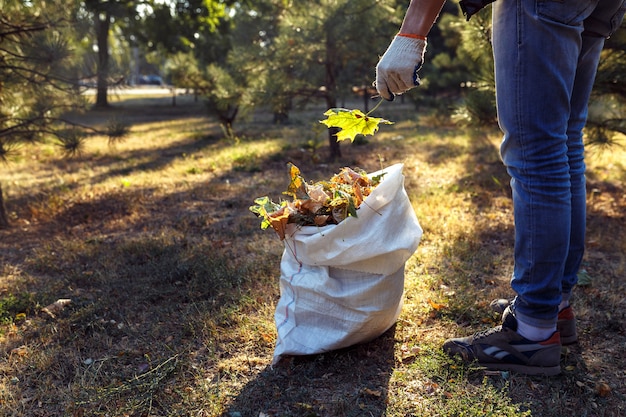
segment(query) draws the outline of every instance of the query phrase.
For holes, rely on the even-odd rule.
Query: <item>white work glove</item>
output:
[[[420,80],[418,76],[417,71],[421,68],[427,43],[426,39],[421,39],[400,35],[396,35],[380,60],[376,67],[376,75],[375,86],[379,94],[385,99],[391,101],[395,95],[399,95],[420,84]]]

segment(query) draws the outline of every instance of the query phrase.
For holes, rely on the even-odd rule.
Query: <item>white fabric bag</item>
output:
[[[349,217],[337,225],[320,227],[288,225],[284,242],[285,246],[281,262],[280,296],[275,313],[277,336],[273,363],[277,363],[282,355],[307,355],[321,353],[369,341],[381,335],[395,323],[400,313],[404,288],[404,265],[415,251],[422,235],[422,230],[404,188],[403,164],[397,164],[369,175],[373,177],[385,173],[382,181],[363,202],[357,212],[357,217]]]

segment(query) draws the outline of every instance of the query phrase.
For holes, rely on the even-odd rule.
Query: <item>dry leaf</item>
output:
[[[26,356],[26,355],[28,352],[28,348],[24,345],[21,346],[16,348],[15,348],[10,351],[10,355],[22,356]]]
[[[285,231],[289,218],[290,211],[287,206],[286,206],[273,213],[268,214],[268,220],[271,226],[282,240],[285,238]]]
[[[349,216],[357,217],[357,211],[364,200],[382,180],[384,173],[370,178],[365,171],[355,168],[344,167],[328,181],[320,181],[313,183],[306,182],[298,168],[290,162],[289,167],[290,183],[284,194],[291,196],[293,201],[272,202],[268,196],[256,198],[249,210],[261,218],[261,229],[273,228],[282,241],[285,236],[285,228],[288,223],[293,223],[303,226],[322,226],[339,223]]]
[[[528,382],[527,380],[527,385],[529,389],[533,390],[537,390],[539,389],[539,385],[538,384],[534,382],[529,380]]]
[[[434,310],[438,310],[442,309],[446,307],[446,305],[434,302],[432,300],[428,299],[427,298],[427,302]]]
[[[368,388],[366,388],[362,391],[366,394],[377,397],[381,397],[382,393],[381,390],[372,390]]]
[[[260,332],[259,334],[264,341],[268,343],[271,343],[275,341],[275,337],[274,334],[272,334],[264,332]]]
[[[62,311],[64,307],[70,304],[71,303],[71,299],[58,299],[58,300],[51,304],[43,308],[42,311],[46,313],[53,318],[56,318],[56,315]]]
[[[608,397],[611,393],[611,388],[608,384],[603,382],[599,382],[596,386],[596,394],[601,397]]]

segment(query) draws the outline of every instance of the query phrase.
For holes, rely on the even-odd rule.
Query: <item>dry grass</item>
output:
[[[563,375],[553,378],[533,378],[466,367],[441,355],[440,344],[445,338],[490,327],[498,321],[486,306],[493,297],[509,296],[513,224],[508,179],[497,155],[499,132],[427,126],[427,118],[417,120],[406,105],[384,105],[379,115],[397,121],[363,146],[342,146],[344,159],[336,164],[317,164],[324,140],[312,128],[324,109],[320,107],[293,114],[290,126],[273,126],[268,115],[258,115],[239,126],[238,144],[221,139],[221,129],[202,115],[202,106],[181,96],[175,109],[169,106],[169,98],[122,100],[112,112],[119,119],[133,124],[130,138],[111,147],[104,138],[92,138],[82,156],[71,161],[60,158],[52,145],[23,149],[21,156],[0,172],[13,228],[0,231],[0,414],[10,416],[481,416],[624,416],[626,394],[624,313],[626,252],[624,208],[625,153],[621,148],[589,156],[589,248],[584,262],[593,284],[574,290],[581,343],[563,351]],[[407,264],[405,306],[396,327],[371,343],[312,357],[293,358],[270,368],[275,335],[272,311],[277,300],[281,244],[272,233],[258,229],[258,222],[248,210],[254,198],[266,194],[277,199],[286,186],[285,162],[292,161],[312,180],[324,179],[346,164],[372,171],[395,162],[405,163],[406,187],[425,233],[419,248]],[[51,316],[42,309],[58,299],[72,299],[71,304]],[[95,124],[111,114],[92,113],[80,117]]]

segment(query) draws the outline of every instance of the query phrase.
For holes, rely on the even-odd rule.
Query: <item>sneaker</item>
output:
[[[569,306],[558,312],[557,326],[557,330],[560,334],[561,338],[561,345],[567,345],[577,343],[577,330],[575,316],[574,312],[571,306]],[[511,304],[511,300],[505,299],[496,299],[491,302],[490,306],[493,311],[503,314],[507,307]]]
[[[558,312],[557,329],[560,333],[561,340],[561,344],[566,345],[577,343],[577,330],[575,316],[572,308],[573,307],[569,306]]]
[[[504,370],[513,371],[529,375],[543,375],[550,376],[557,375],[561,372],[560,361],[561,347],[560,336],[558,330],[547,340],[537,342],[528,340],[517,333],[517,320],[508,308],[503,315],[503,325],[478,333],[468,337],[448,339],[443,346],[443,350],[451,356],[458,355],[466,362],[475,362],[491,370]]]

